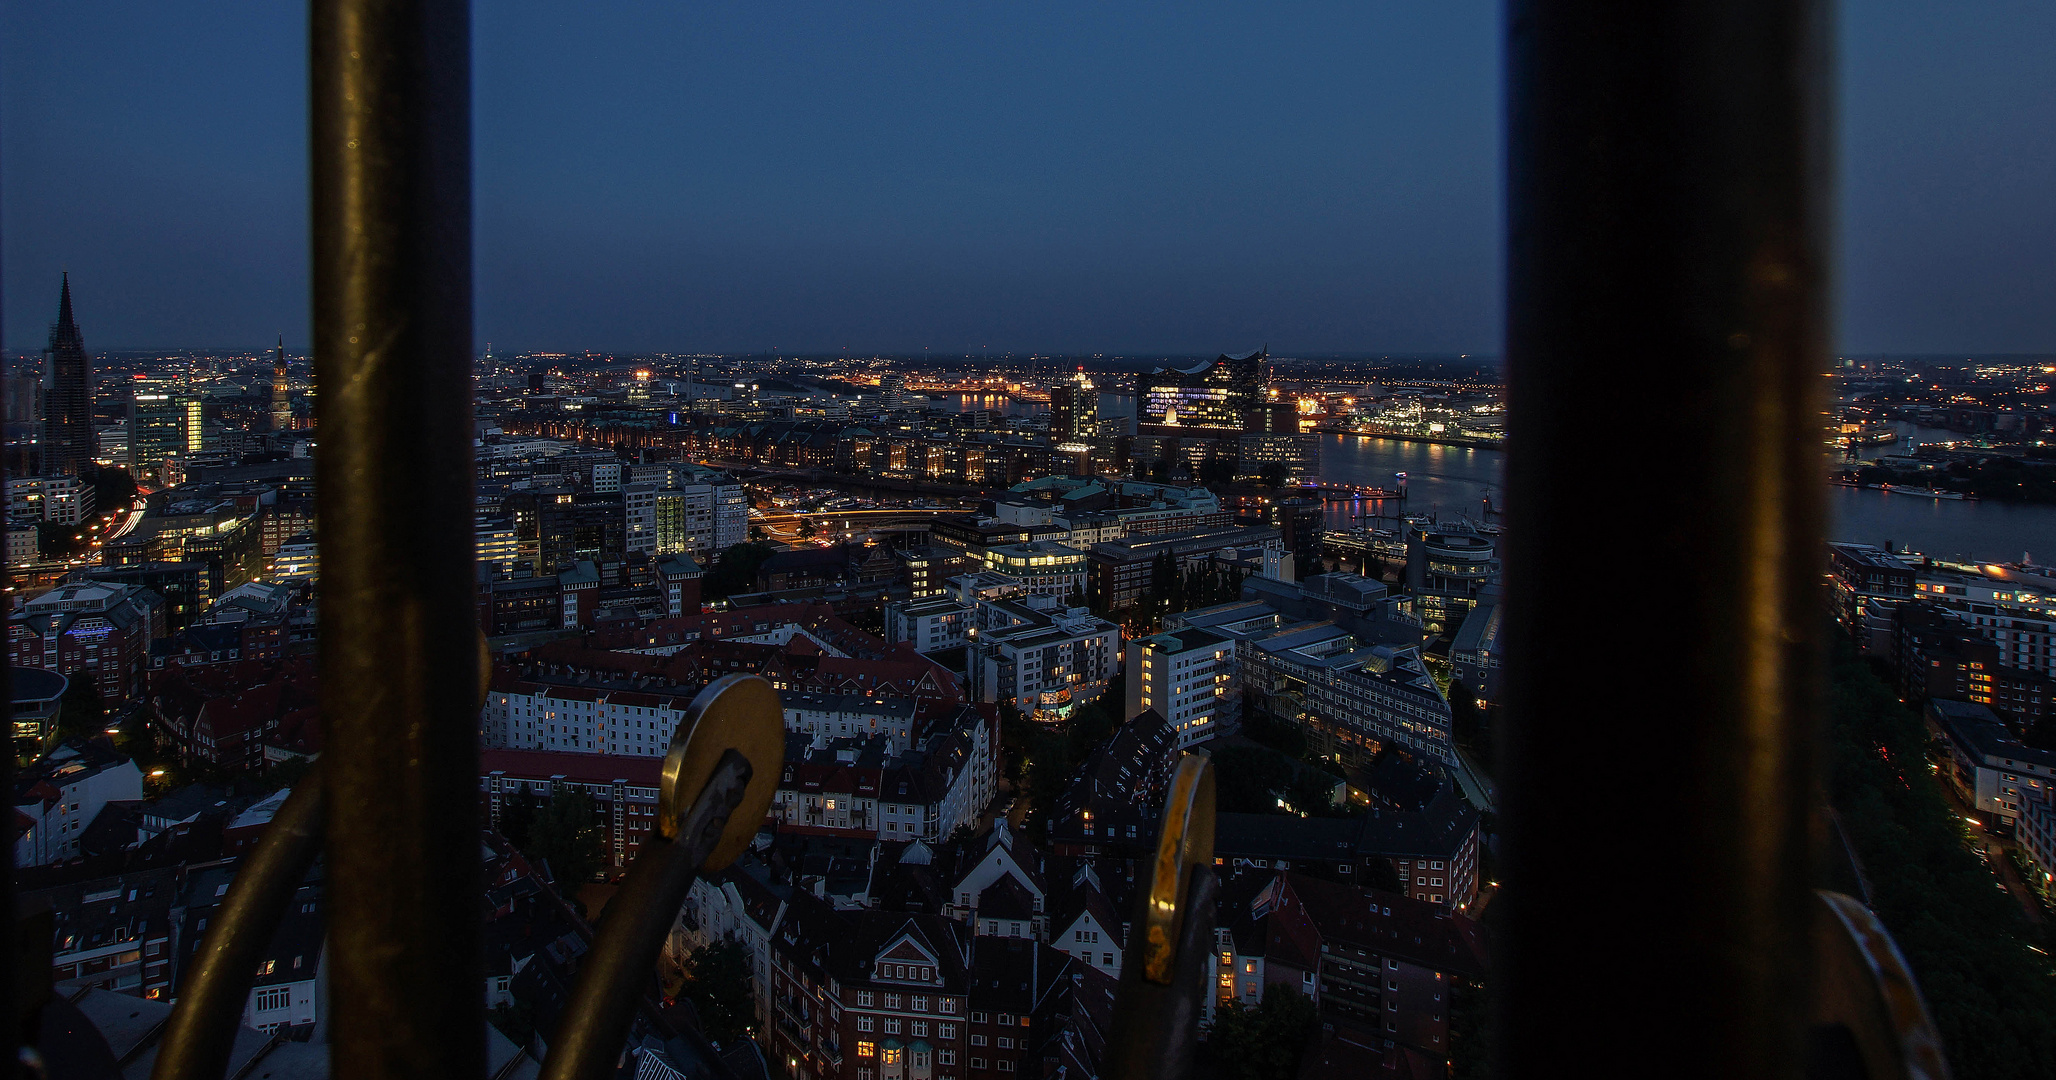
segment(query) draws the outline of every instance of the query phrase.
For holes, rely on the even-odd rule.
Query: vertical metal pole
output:
[[[1498,1046],[1501,1076],[1555,1076],[1569,1060],[1607,1076],[1795,1077],[1802,1064],[1809,874],[1808,809],[1815,799],[1824,472],[1820,417],[1826,368],[1827,14],[1826,0],[1680,0],[1658,4],[1509,0],[1508,177],[1509,522],[1507,552],[1507,859]],[[1636,1053],[1592,1053],[1626,1034]]]
[[[0,945],[0,1075],[12,1074],[17,1068],[18,1046],[21,1028],[17,999],[18,975],[18,937],[14,879],[13,846],[8,844],[4,881],[0,881]],[[0,790],[12,795],[14,791],[14,749],[10,664],[5,671],[0,671],[0,692],[6,693],[6,752],[0,755]],[[6,455],[0,451],[0,490],[4,490],[6,478]],[[0,342],[4,342],[4,318],[0,318]]]
[[[450,1080],[484,1073],[484,1023],[475,721],[480,677],[473,615],[471,371],[472,338],[468,5],[466,0],[313,0],[310,23],[315,355],[319,413],[318,481],[323,586],[320,649],[326,748],[334,1073],[340,1077]]]

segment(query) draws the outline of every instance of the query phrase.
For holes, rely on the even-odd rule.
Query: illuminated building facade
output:
[[[136,383],[128,424],[128,450],[130,467],[139,473],[156,470],[169,458],[182,457],[200,452],[203,445],[203,402],[199,397],[181,392],[175,384],[153,380]]]
[[[1051,417],[1050,428],[1052,442],[1058,444],[1083,443],[1097,432],[1098,390],[1081,371],[1074,380],[1058,383],[1050,388]]]
[[[284,431],[292,429],[292,412],[289,395],[288,370],[281,335],[276,349],[271,389],[270,410],[271,427],[273,431]]]
[[[1138,433],[1163,434],[1166,428],[1196,428],[1223,431],[1263,430],[1270,367],[1267,350],[1260,350],[1240,356],[1221,355],[1212,361],[1185,368],[1160,368],[1137,378]]]

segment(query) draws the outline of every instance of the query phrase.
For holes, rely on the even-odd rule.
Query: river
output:
[[[1828,497],[1832,538],[1881,545],[1887,541],[1934,555],[1989,561],[2011,561],[2031,552],[2046,561],[2056,554],[2056,505],[1935,500],[1863,489],[1829,486]],[[1503,452],[1344,435],[1323,436],[1321,475],[1325,481],[1390,487],[1395,471],[1409,473],[1408,511],[1479,517],[1488,493],[1496,505],[1503,500]],[[1357,515],[1392,514],[1392,504],[1332,504],[1327,518],[1331,528],[1348,528]],[[1949,433],[1920,429],[1916,435],[1924,442],[1942,441]]]
[[[1830,485],[1828,493],[1832,538],[1881,545],[1887,541],[1934,555],[1989,561],[2012,561],[2032,552],[2046,562],[2056,555],[2056,505],[1935,500]],[[1481,517],[1489,495],[1496,511],[1504,502],[1502,451],[1346,435],[1322,435],[1321,479],[1334,482],[1392,488],[1397,471],[1409,474],[1404,511]],[[1330,503],[1328,527],[1342,530],[1363,523],[1391,525],[1400,502]],[[997,408],[1009,415],[1031,415],[1048,405],[1002,397],[955,393],[945,398],[955,409]],[[1910,453],[1914,444],[1966,438],[1946,431],[1900,424],[1902,442],[1865,453]],[[1133,395],[1102,393],[1100,400],[1101,417],[1134,415]],[[1601,505],[1632,502],[1600,499]]]

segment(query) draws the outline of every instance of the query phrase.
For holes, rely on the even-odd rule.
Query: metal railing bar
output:
[[[1214,867],[1215,780],[1209,754],[1188,751],[1180,757],[1166,796],[1155,851],[1146,877],[1139,879],[1131,924],[1134,938],[1125,952],[1101,1072],[1110,1080],[1181,1080],[1192,1075],[1197,1061],[1199,1024],[1210,985],[1219,882]]]
[[[1820,438],[1828,339],[1828,21],[1825,0],[1697,0],[1641,5],[1582,0],[1512,0],[1507,9],[1507,309],[1508,419],[1505,641],[1505,857],[1493,978],[1501,1003],[1494,1039],[1502,1077],[1556,1075],[1570,1059],[1603,1076],[1646,1076],[1652,1062],[1676,1078],[1797,1076],[1804,1058],[1822,630],[1818,601],[1826,488]],[[1663,451],[1605,436],[1609,420],[1655,414]],[[1626,634],[1663,639],[1660,653],[1594,664],[1594,650]],[[1593,1058],[1589,1048],[1631,1030],[1644,1052]],[[1564,571],[1596,562],[1623,566],[1612,583]],[[1632,500],[1631,516],[1615,516],[1605,497]]]
[[[258,963],[276,932],[282,917],[321,849],[325,812],[320,760],[281,805],[255,849],[237,872],[200,945],[192,957],[179,1002],[169,1018],[151,1074],[153,1080],[219,1080],[225,1075]]]
[[[541,1072],[542,1080],[596,1080],[613,1075],[638,1003],[653,982],[655,960],[700,869],[721,842],[732,813],[743,801],[754,771],[747,757],[733,749],[726,749],[699,796],[682,816],[676,840],[653,835],[642,847],[622,885],[603,912],[592,949],[585,958]]]
[[[476,723],[479,695],[472,539],[472,326],[469,20],[467,0],[313,0],[309,14],[314,345],[320,446],[316,458],[323,585],[319,636],[326,771],[332,1070],[346,1080],[482,1078],[486,1061]]]

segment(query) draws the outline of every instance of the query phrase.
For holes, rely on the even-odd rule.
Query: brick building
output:
[[[1285,871],[1244,871],[1223,880],[1213,1005],[1256,1005],[1277,986],[1311,998],[1327,1031],[1349,1033],[1359,1045],[1376,1048],[1410,1048],[1444,1064],[1449,1060],[1449,1006],[1454,983],[1483,978],[1486,957],[1479,925],[1438,905]]]
[[[15,666],[51,669],[75,678],[94,678],[104,701],[136,700],[143,696],[152,642],[166,635],[163,599],[139,585],[94,581],[70,581],[35,597],[9,616],[10,662]]]

